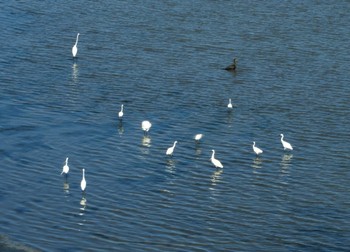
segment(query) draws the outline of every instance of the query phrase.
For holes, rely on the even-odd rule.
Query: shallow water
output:
[[[2,182],[0,186],[0,234],[24,245],[42,251],[274,251],[346,251],[350,245],[349,146],[349,88],[348,81],[350,3],[322,1],[304,3],[271,1],[258,3],[247,1],[165,1],[158,3],[133,0],[127,3],[108,1],[102,3],[79,1],[65,2],[5,2],[0,13],[2,36],[0,66],[0,149]],[[214,168],[209,160],[212,148],[224,166],[222,170]],[[78,45],[78,60],[72,60],[71,51],[77,32],[81,33]],[[67,181],[60,175],[65,157],[69,157],[70,172]],[[238,58],[238,69],[234,74],[221,70],[232,62],[233,56]],[[292,152],[284,151],[280,142],[281,132],[294,148]],[[82,195],[80,185],[82,167],[86,169],[87,191]],[[153,125],[147,137],[141,129],[142,120],[150,120]],[[253,140],[265,152],[257,158],[252,150]],[[172,157],[166,157],[165,152],[177,139],[178,143]],[[197,145],[193,139],[196,133],[204,133],[203,139]],[[119,122],[117,113],[124,103],[124,118]],[[226,106],[230,97],[235,106],[230,112]]]

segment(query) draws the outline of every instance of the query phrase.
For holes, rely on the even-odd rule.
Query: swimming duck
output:
[[[236,65],[237,61],[235,57],[233,60],[233,63],[225,68],[225,70],[230,71],[235,71],[236,69]]]

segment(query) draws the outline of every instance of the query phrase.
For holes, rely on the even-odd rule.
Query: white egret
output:
[[[283,140],[284,136],[283,134],[280,134],[281,138],[281,142],[285,151],[286,149],[290,150],[294,150],[293,149],[292,145],[288,142]]]
[[[231,99],[230,97],[229,102],[227,106],[230,110],[231,108],[232,110],[233,106],[231,102]]]
[[[143,133],[147,133],[150,129],[152,125],[149,121],[145,120],[146,121],[143,121],[141,126],[143,131],[145,132]]]
[[[73,57],[76,57],[78,50],[77,43],[78,45],[78,39],[80,34],[78,32],[76,39],[76,41],[73,47],[72,48],[72,53]]]
[[[253,141],[253,149],[256,154],[257,155],[258,155],[264,152],[259,148],[255,146],[255,141]]]
[[[217,168],[223,168],[223,166],[221,162],[219,160],[215,159],[214,154],[215,156],[215,150],[212,150],[212,154],[211,159],[210,159],[213,165]]]
[[[175,147],[177,143],[177,141],[175,141],[172,147],[169,147],[166,152],[166,155],[172,155],[174,151]]]
[[[118,114],[119,118],[121,119],[123,116],[123,103],[121,106],[121,110]]]
[[[86,188],[85,172],[85,169],[82,169],[82,179],[80,184],[82,192],[83,191],[84,192]]]
[[[68,160],[68,156],[65,161],[65,165],[63,167],[61,174],[62,176],[63,172],[67,177],[67,175],[69,171]]]
[[[198,141],[203,137],[203,134],[196,134],[194,137],[195,140]]]

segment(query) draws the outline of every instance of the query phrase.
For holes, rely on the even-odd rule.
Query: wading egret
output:
[[[118,114],[119,118],[121,119],[123,116],[123,103],[121,106],[121,110]]]
[[[253,141],[253,149],[256,154],[257,155],[258,155],[264,152],[259,148],[255,146],[255,141]]]
[[[289,142],[283,140],[284,136],[283,134],[280,134],[281,138],[281,142],[285,151],[287,148],[289,150],[293,150],[293,148]]]
[[[215,150],[212,150],[212,154],[211,159],[210,159],[213,165],[217,168],[223,168],[223,166],[219,160],[215,159],[214,154],[215,156]]]
[[[149,121],[145,120],[146,121],[143,121],[141,126],[143,131],[144,131],[145,134],[149,131],[152,125]]]
[[[65,165],[63,167],[61,174],[62,176],[63,172],[67,177],[67,175],[69,171],[68,160],[68,156],[65,161]]]
[[[230,71],[235,71],[236,69],[236,63],[237,61],[235,57],[233,60],[233,63],[225,68],[225,70]]]
[[[172,155],[174,151],[175,147],[177,143],[177,141],[175,141],[172,147],[169,147],[166,152],[166,155]]]
[[[86,188],[85,172],[85,169],[82,169],[82,179],[80,184],[82,192],[83,191],[84,192]]]
[[[232,109],[233,107],[231,100],[231,99],[230,97],[229,102],[227,106],[229,109]]]
[[[78,50],[77,43],[78,45],[78,39],[80,34],[78,32],[76,39],[76,41],[73,47],[72,48],[72,53],[73,57],[76,57]]]
[[[194,137],[195,140],[198,141],[203,137],[203,134],[196,134]]]

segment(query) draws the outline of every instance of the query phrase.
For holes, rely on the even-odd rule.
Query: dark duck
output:
[[[224,70],[231,71],[235,71],[236,69],[236,67],[237,63],[236,65],[237,61],[235,57],[233,60],[233,63],[225,68],[224,69]]]

